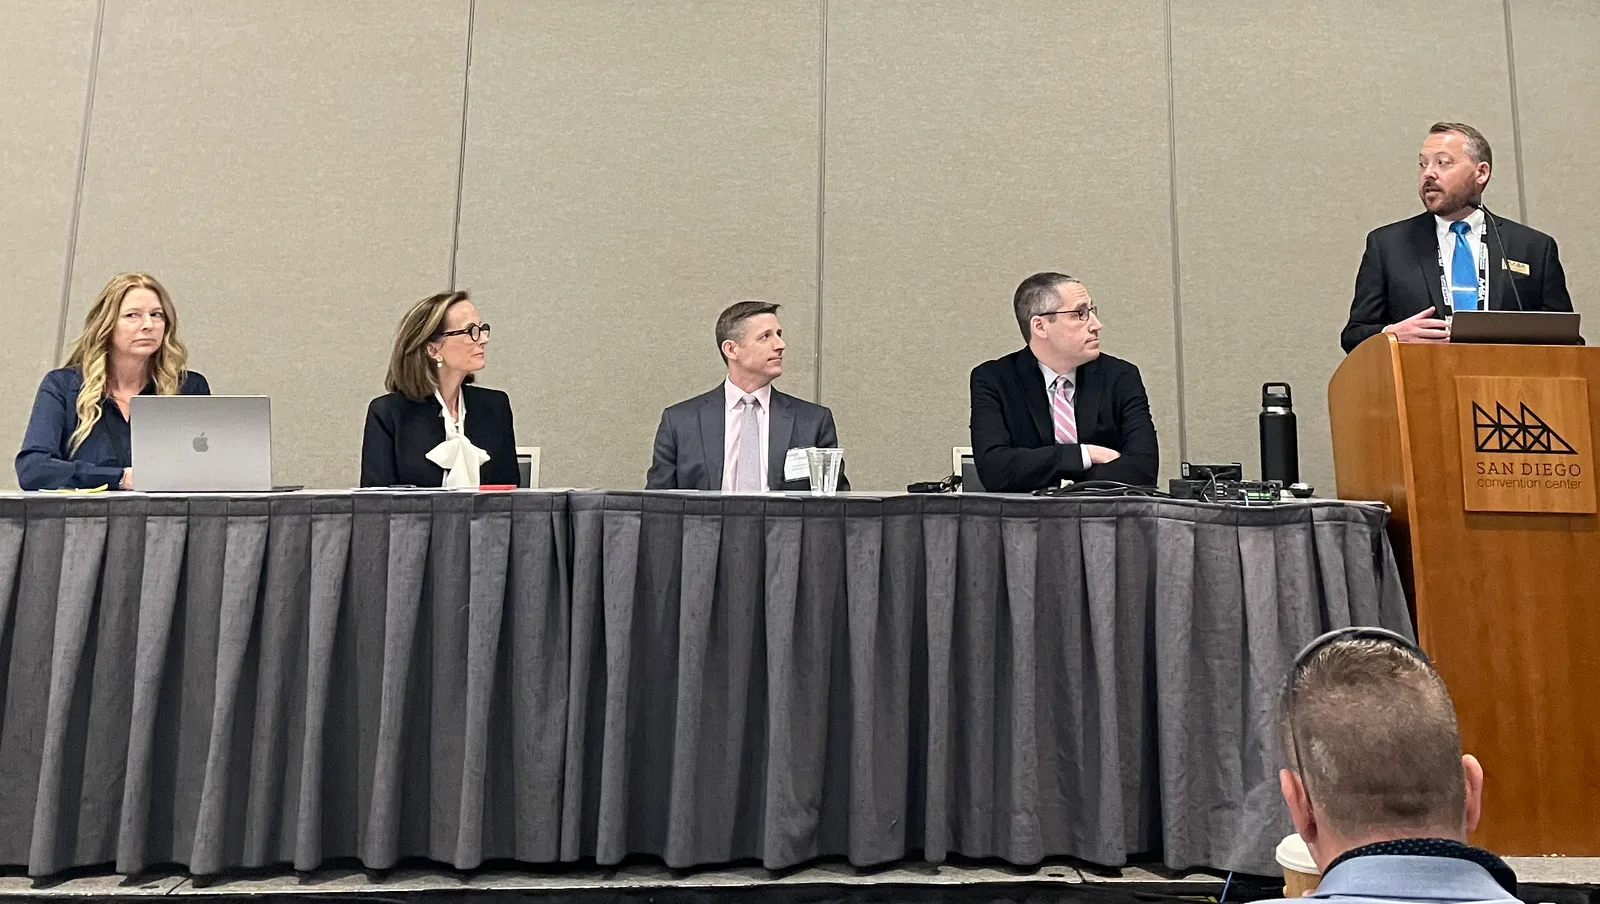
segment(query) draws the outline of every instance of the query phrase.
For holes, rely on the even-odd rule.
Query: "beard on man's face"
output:
[[[1419,192],[1425,207],[1429,212],[1438,215],[1455,212],[1474,205],[1477,198],[1477,183],[1470,181],[1457,189],[1451,191],[1438,182],[1425,184]]]

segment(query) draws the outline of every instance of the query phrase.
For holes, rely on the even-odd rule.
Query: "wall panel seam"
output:
[[[1516,74],[1515,70],[1514,39],[1512,27],[1512,0],[1503,0],[1504,30],[1505,28],[1511,117],[1512,121],[1514,156],[1515,160],[1514,169],[1518,198],[1519,220],[1524,223],[1529,223],[1527,194],[1525,183],[1524,155]]]
[[[1169,149],[1169,216],[1174,337],[1177,416],[1179,436],[1178,441],[1180,459],[1187,459],[1186,407],[1180,253],[1178,213],[1178,168],[1176,144],[1175,79],[1172,0],[1164,0],[1166,90]]]
[[[106,0],[98,1],[92,39],[91,52],[80,137],[66,251],[54,358],[51,365],[60,360],[64,352],[74,274],[76,249],[80,223],[95,95],[106,5]]]
[[[826,166],[828,47],[829,0],[819,0],[819,88],[818,111],[818,147],[816,213],[817,220],[816,243],[816,284],[813,362],[813,402],[822,405],[822,355],[824,292]]]
[[[460,238],[460,226],[463,201],[465,159],[468,135],[468,121],[476,0],[469,0],[461,108],[461,124],[458,151],[458,165],[449,260],[448,291],[455,291],[457,283],[457,261]]]

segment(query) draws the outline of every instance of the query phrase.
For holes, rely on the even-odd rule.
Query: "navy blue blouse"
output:
[[[41,381],[21,449],[14,462],[20,488],[26,490],[108,487],[115,489],[120,486],[124,469],[132,466],[129,425],[118,406],[109,398],[102,400],[102,415],[75,453],[67,454],[68,442],[77,425],[76,400],[82,384],[82,374],[76,366],[51,370]],[[202,374],[190,371],[186,374],[180,389],[183,395],[210,395],[210,388]],[[155,388],[153,383],[143,389],[143,394],[154,394]]]

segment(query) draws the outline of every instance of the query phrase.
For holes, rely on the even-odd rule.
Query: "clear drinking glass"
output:
[[[844,453],[843,449],[833,448],[811,448],[806,451],[812,495],[831,496],[836,495]]]

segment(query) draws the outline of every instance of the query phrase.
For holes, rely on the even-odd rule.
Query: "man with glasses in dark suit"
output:
[[[996,492],[1027,492],[1059,485],[1062,480],[1105,480],[1140,486],[1156,485],[1160,454],[1145,389],[1136,365],[1100,352],[1098,310],[1082,282],[1068,275],[1046,271],[1026,278],[1014,293],[1013,307],[1026,347],[1004,357],[981,364],[971,374],[971,436],[975,464],[984,489]]]

